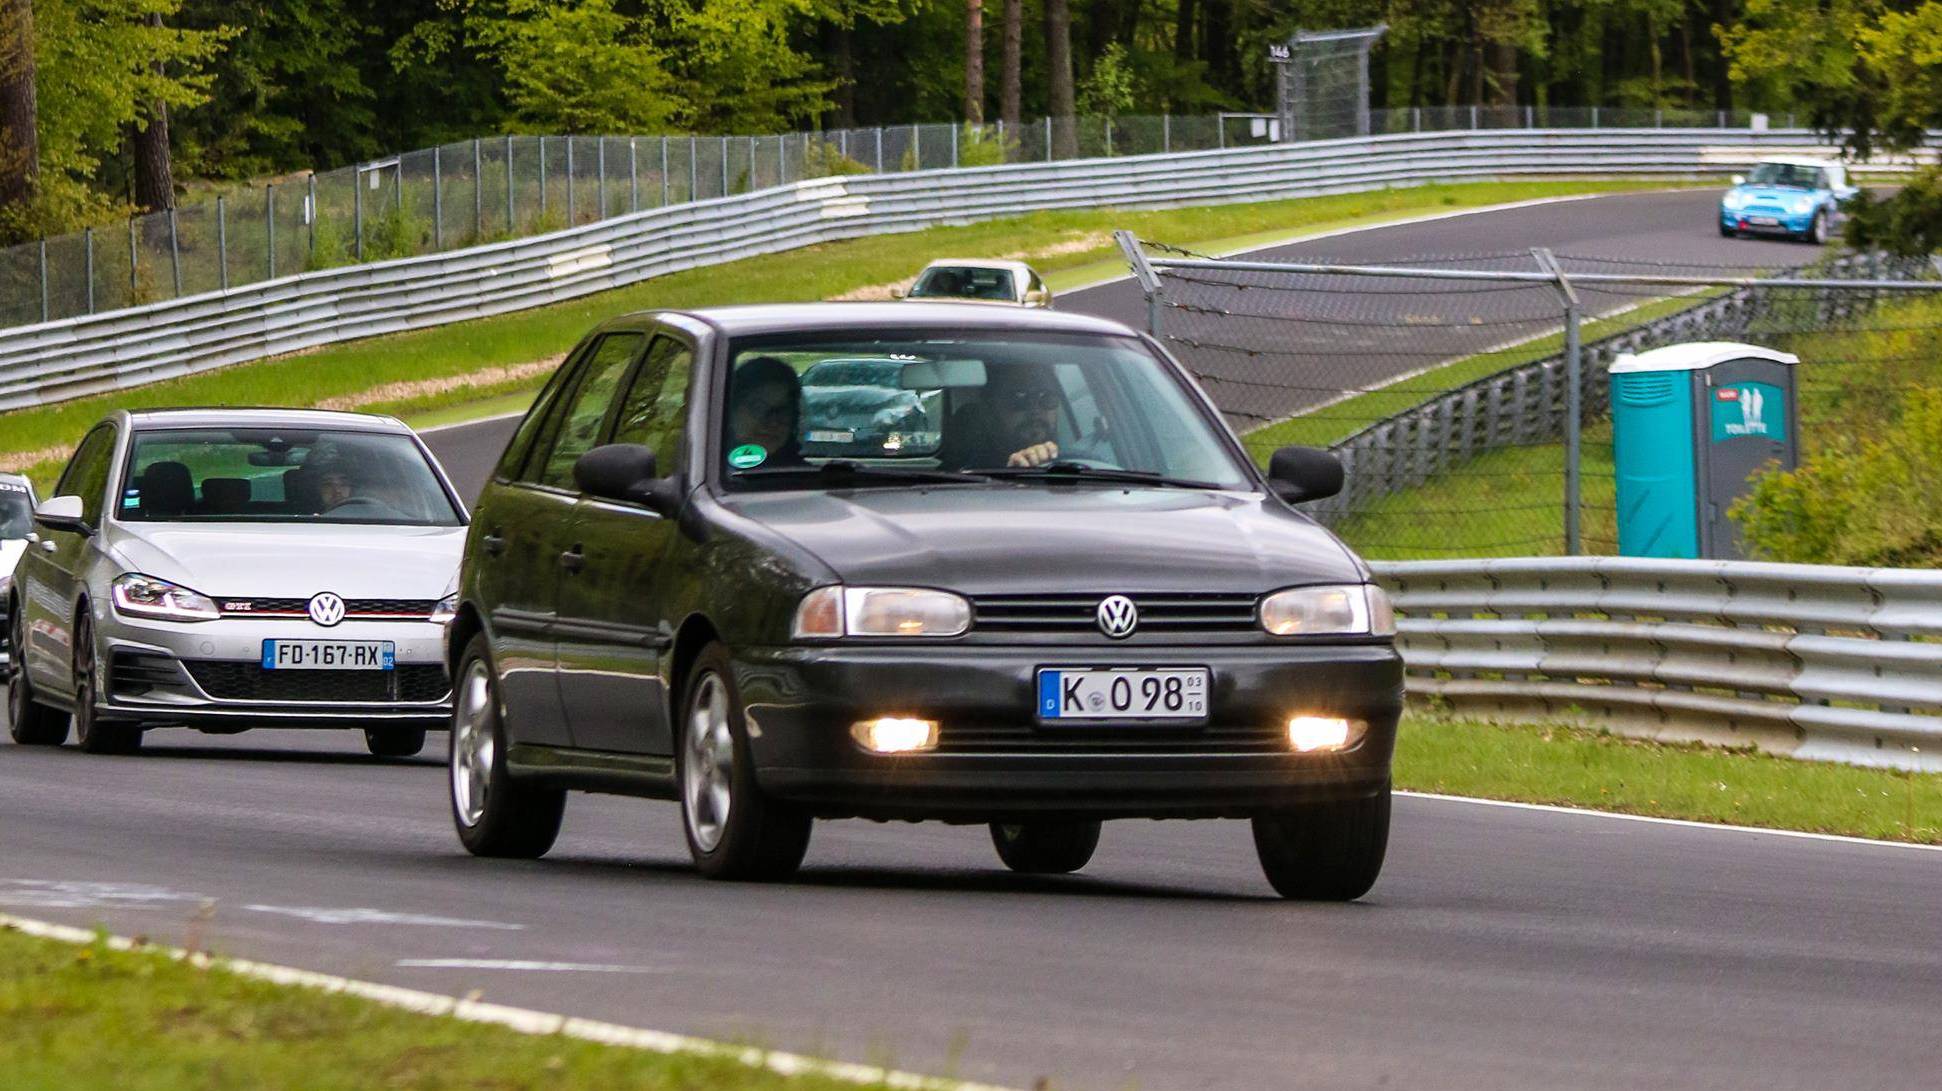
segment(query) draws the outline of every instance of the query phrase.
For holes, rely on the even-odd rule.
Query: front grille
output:
[[[1097,604],[1110,593],[1081,594],[982,596],[973,598],[974,629],[987,631],[1045,633],[1099,633],[1096,617]],[[1255,630],[1257,596],[1253,594],[1147,593],[1129,595],[1138,610],[1139,631],[1192,632],[1229,632]]]
[[[985,753],[1179,753],[1284,753],[1289,751],[1285,729],[1268,726],[1191,726],[1101,725],[1045,728],[1028,725],[979,726],[946,726],[940,731],[937,752],[966,754]]]
[[[189,661],[186,665],[198,685],[214,699],[249,701],[329,702],[385,702],[428,703],[442,701],[451,690],[443,666],[435,664],[401,664],[391,671],[318,670],[265,670],[256,662]]]
[[[238,598],[218,597],[217,601],[226,617],[242,618],[307,616],[309,598]],[[437,600],[364,598],[346,600],[346,618],[377,616],[422,618],[429,616],[437,605]]]

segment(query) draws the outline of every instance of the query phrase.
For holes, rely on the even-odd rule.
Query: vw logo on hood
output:
[[[1111,595],[1101,600],[1096,609],[1096,621],[1101,631],[1110,638],[1121,639],[1131,635],[1138,626],[1138,611],[1134,601],[1123,595]]]
[[[339,624],[346,615],[346,604],[339,595],[328,591],[314,595],[308,602],[307,611],[311,620],[321,626],[330,627]]]

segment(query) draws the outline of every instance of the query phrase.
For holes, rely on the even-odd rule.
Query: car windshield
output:
[[[729,487],[800,488],[920,485],[952,480],[987,481],[994,477],[1067,483],[1091,480],[1252,489],[1252,480],[1224,438],[1168,364],[1133,337],[1047,333],[848,331],[839,335],[750,337],[732,342],[722,450]]]
[[[961,298],[1010,301],[1016,299],[1013,275],[1009,270],[1001,269],[950,266],[941,266],[927,269],[912,288],[909,298]]]
[[[1826,189],[1825,174],[1821,169],[1805,165],[1778,163],[1761,163],[1755,167],[1749,179],[1749,184],[1809,189]]]
[[[0,481],[0,540],[23,539],[33,530],[32,518],[33,510],[32,497],[24,486]]]
[[[462,517],[416,443],[406,435],[347,431],[264,428],[196,428],[136,432],[121,495],[118,517],[125,522],[277,522],[431,526],[457,526]]]

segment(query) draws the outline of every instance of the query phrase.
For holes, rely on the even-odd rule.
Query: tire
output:
[[[676,747],[677,775],[680,787],[684,831],[695,866],[706,877],[725,880],[766,881],[786,879],[797,871],[807,851],[813,819],[801,810],[764,796],[756,783],[743,708],[735,687],[728,650],[718,643],[710,643],[698,655],[686,685]]]
[[[1025,874],[1066,874],[1083,868],[1095,852],[1101,834],[1101,822],[1082,820],[1078,821],[1046,821],[1017,824],[990,823],[992,841],[1002,862],[1012,871]]]
[[[496,683],[485,635],[476,635],[462,654],[455,689],[448,768],[448,782],[456,833],[469,854],[482,857],[533,859],[544,855],[554,844],[562,823],[566,790],[540,787],[513,779],[506,768],[506,741]]]
[[[366,729],[364,733],[367,748],[372,755],[381,758],[404,758],[418,755],[426,745],[427,730],[423,728],[388,728],[384,729]]]
[[[1348,902],[1368,892],[1379,875],[1385,855],[1391,811],[1391,789],[1387,786],[1369,798],[1319,804],[1257,816],[1252,820],[1254,839],[1263,871],[1273,888],[1286,899]]]
[[[1824,209],[1817,212],[1813,221],[1804,237],[1804,241],[1814,245],[1825,245],[1829,237],[1829,218],[1827,213]]]
[[[1737,230],[1722,223],[1719,227],[1719,232],[1722,237],[1729,238],[1735,238],[1739,235]]]
[[[139,723],[100,720],[95,704],[100,692],[97,655],[92,636],[92,623],[84,611],[76,620],[73,638],[73,673],[75,681],[74,709],[72,719],[77,746],[85,753],[103,755],[123,755],[138,752],[142,742],[142,730]]]
[[[24,621],[17,602],[12,614],[12,632],[9,638],[12,658],[8,682],[8,712],[10,736],[16,744],[35,746],[61,746],[69,735],[70,717],[65,713],[36,702],[26,671],[24,653]]]

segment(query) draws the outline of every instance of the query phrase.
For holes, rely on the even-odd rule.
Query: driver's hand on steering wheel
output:
[[[1009,467],[1033,467],[1058,459],[1059,449],[1055,442],[1047,441],[1024,448],[1011,454],[1005,464]]]

